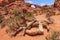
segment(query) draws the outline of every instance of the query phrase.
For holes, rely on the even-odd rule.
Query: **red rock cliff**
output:
[[[54,6],[56,7],[60,7],[60,0],[55,0]]]

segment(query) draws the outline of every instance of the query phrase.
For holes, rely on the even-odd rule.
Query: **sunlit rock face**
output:
[[[25,3],[25,4],[27,7],[31,7],[31,4],[29,3]]]
[[[54,7],[60,7],[60,0],[55,0]]]

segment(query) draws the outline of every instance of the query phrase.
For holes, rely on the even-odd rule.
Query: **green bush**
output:
[[[42,11],[43,12],[47,12],[50,11],[46,8],[43,8]]]
[[[55,12],[48,12],[46,15],[46,17],[49,17],[55,15]]]
[[[6,20],[5,18],[4,20],[1,24],[1,25],[3,29],[5,25],[8,25],[9,28],[13,27],[14,22],[15,23],[20,23],[24,20],[21,20],[21,13],[20,9],[14,9],[13,12],[13,17],[12,14],[9,18],[8,16]],[[1,20],[2,18],[3,17],[0,18]],[[21,24],[19,24],[19,25],[20,25]]]
[[[3,19],[4,18],[2,14],[0,12],[0,23],[2,23]]]
[[[16,22],[22,22],[23,21],[22,18],[23,13],[22,15],[23,11],[23,10],[19,8],[17,8],[13,10],[14,20],[15,18]]]
[[[8,13],[8,7],[6,6],[4,6],[5,15],[9,14]]]
[[[13,13],[15,16],[19,16],[20,15],[21,17],[22,10],[17,8],[16,7],[13,11]]]
[[[49,12],[49,10],[53,10],[50,8],[44,8],[40,11],[44,12],[42,13]]]
[[[9,18],[5,19],[4,20],[1,24],[1,28],[4,28],[6,24],[7,25],[10,25],[13,21],[13,19]]]
[[[32,14],[30,12],[26,12],[25,15],[25,16],[30,17],[32,17]]]
[[[47,40],[60,40],[60,32],[56,31],[54,31],[54,32],[47,36],[46,39]]]

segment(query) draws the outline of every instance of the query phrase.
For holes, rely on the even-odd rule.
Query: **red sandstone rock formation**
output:
[[[24,0],[0,0],[0,6],[4,6],[15,1],[20,1],[24,2]]]
[[[54,6],[56,7],[60,7],[60,0],[55,0]]]

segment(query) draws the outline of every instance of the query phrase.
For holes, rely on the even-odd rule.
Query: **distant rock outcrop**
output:
[[[24,0],[0,0],[0,6],[4,6],[15,1],[20,1],[24,2]]]
[[[55,0],[54,7],[60,7],[60,0]]]

